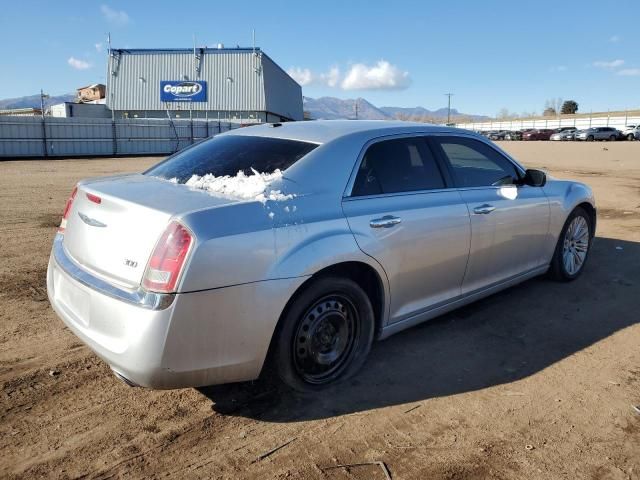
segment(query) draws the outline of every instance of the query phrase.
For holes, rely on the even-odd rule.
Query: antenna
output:
[[[111,55],[111,36],[109,31],[107,35],[108,50],[108,54]]]
[[[255,38],[255,28],[253,28],[252,31],[252,43],[253,53],[254,57],[256,55]]]

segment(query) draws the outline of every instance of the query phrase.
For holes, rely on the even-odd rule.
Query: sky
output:
[[[300,83],[306,97],[364,98],[379,106],[423,107],[434,109],[446,106],[445,93],[453,93],[452,107],[465,113],[495,116],[503,108],[515,113],[541,113],[548,99],[576,99],[581,112],[640,108],[640,9],[636,0],[537,2],[491,1],[320,1],[162,1],[2,1],[0,17],[0,99],[36,94],[41,88],[52,95],[72,92],[81,85],[106,82],[106,38],[110,31],[113,48],[192,47],[194,34],[198,45],[251,46],[251,30],[256,29],[256,44]]]

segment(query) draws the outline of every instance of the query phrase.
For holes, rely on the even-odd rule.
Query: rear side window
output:
[[[381,141],[373,144],[367,150],[359,167],[352,192],[352,196],[361,196],[445,188],[444,181],[434,158],[424,139],[420,137],[411,137],[398,139]]]
[[[474,139],[459,137],[434,137],[435,141],[439,144],[453,171],[457,187],[477,187],[506,185],[515,183],[519,178],[518,170],[510,161],[494,149],[480,141]]]
[[[252,175],[254,170],[260,173],[272,173],[276,170],[284,171],[315,148],[317,144],[291,140],[253,136],[231,135],[224,135],[207,140],[192,147],[177,153],[161,163],[143,173],[167,179],[177,179],[178,183],[184,183],[194,175],[203,176],[210,173],[216,176],[235,176],[241,171],[247,175]]]

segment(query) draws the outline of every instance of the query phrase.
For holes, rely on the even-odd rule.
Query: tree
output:
[[[513,116],[509,111],[507,108],[503,108],[497,113],[496,118],[500,120],[505,120],[511,118],[513,118]]]
[[[557,115],[557,111],[552,107],[546,107],[544,111],[543,112],[543,116],[555,116]]]
[[[575,114],[578,110],[578,104],[576,101],[572,100],[567,100],[562,104],[561,113],[564,114]]]

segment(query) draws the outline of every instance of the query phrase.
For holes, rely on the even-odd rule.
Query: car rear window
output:
[[[202,176],[209,174],[216,176],[234,176],[241,172],[247,175],[252,175],[254,170],[260,173],[272,173],[277,170],[284,171],[319,145],[311,143],[285,139],[238,135],[223,135],[202,142],[175,154],[148,170],[144,174],[184,183],[194,175]]]

